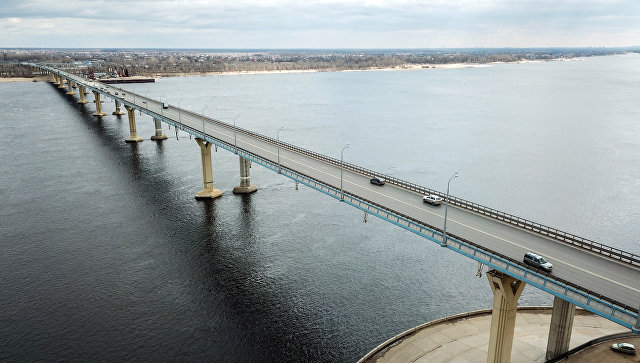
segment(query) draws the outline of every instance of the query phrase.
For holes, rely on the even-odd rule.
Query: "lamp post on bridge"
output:
[[[201,113],[203,118],[202,120],[202,124],[203,128],[202,127],[203,136],[205,133],[205,125],[204,110],[208,107],[205,105],[202,109]]]
[[[350,148],[350,144],[346,144],[342,149],[341,152],[340,171],[340,190],[341,194],[340,201],[344,201],[343,182],[343,156],[344,150]]]
[[[444,224],[443,231],[443,242],[440,247],[446,247],[447,245],[447,240],[448,238],[446,234],[447,216],[449,200],[449,197],[450,183],[453,179],[458,177],[458,172],[456,171],[454,175],[450,178],[447,184],[447,190],[445,206]]]
[[[236,124],[236,120],[239,116],[239,114],[237,114],[233,121],[234,131],[234,146],[235,152],[237,155],[237,139]]]
[[[280,158],[280,143],[279,134],[284,128],[284,126],[283,126],[277,130],[277,160],[278,168],[277,172],[280,174],[281,173]]]
[[[180,102],[182,101],[182,97],[178,102],[178,107],[179,119],[180,129],[182,129],[181,114]],[[176,129],[176,133],[177,135],[177,131]]]

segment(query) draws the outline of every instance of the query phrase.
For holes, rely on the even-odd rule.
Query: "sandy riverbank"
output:
[[[159,73],[153,76],[157,78],[181,76],[217,76],[240,75],[273,74],[307,73],[318,72],[355,72],[378,71],[396,71],[409,70],[432,69],[441,69],[470,68],[487,67],[491,65],[487,64],[478,64],[461,63],[457,64],[415,64],[384,68],[373,67],[365,69],[344,69],[328,70],[324,69],[286,70],[243,71],[213,72],[191,73]]]
[[[274,74],[304,73],[319,72],[355,72],[378,71],[394,71],[432,69],[450,69],[473,68],[489,67],[495,64],[503,64],[506,62],[495,62],[486,64],[472,63],[432,64],[409,64],[393,67],[383,68],[373,67],[365,69],[323,70],[314,69],[294,70],[275,70],[253,71],[208,72],[194,73],[187,72],[179,73],[158,73],[152,76],[134,76],[130,78],[136,77],[143,78],[151,77],[155,78],[187,76],[218,76],[241,75]],[[49,76],[38,76],[33,78],[0,78],[0,83],[13,82],[38,82],[51,80]],[[545,60],[524,60],[509,63],[524,63],[545,62]],[[580,58],[573,58],[569,59],[563,58],[551,60],[552,61],[560,61],[577,60]]]
[[[37,77],[28,78],[18,77],[4,78],[0,78],[0,83],[21,82],[44,82],[50,80],[50,76],[35,76]]]

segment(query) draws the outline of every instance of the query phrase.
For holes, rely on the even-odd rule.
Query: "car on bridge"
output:
[[[531,252],[527,252],[524,256],[524,260],[523,258],[524,263],[544,270],[548,272],[552,271],[553,265],[549,262],[545,259],[545,258],[541,256]]]
[[[370,179],[370,183],[372,184],[381,186],[385,184],[385,179],[380,177],[377,177],[377,176]]]
[[[432,205],[439,205],[445,200],[441,197],[433,194],[430,194],[423,197],[423,201],[424,203],[428,203]]]
[[[629,343],[613,343],[611,347],[612,350],[623,353],[634,355],[636,354],[636,349],[634,345]]]

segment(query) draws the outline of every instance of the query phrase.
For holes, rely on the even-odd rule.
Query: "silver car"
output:
[[[526,252],[523,259],[524,263],[544,270],[548,272],[552,271],[553,265],[549,262],[545,259],[545,258],[541,256],[531,252]]]
[[[611,349],[618,352],[634,355],[636,354],[636,349],[634,345],[629,343],[614,343],[616,344],[612,344]]]
[[[423,197],[423,202],[428,203],[434,205],[439,205],[443,202],[443,198],[439,196],[432,194],[431,194]]]

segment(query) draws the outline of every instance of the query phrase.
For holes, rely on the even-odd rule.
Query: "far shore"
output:
[[[241,75],[272,74],[304,73],[319,72],[355,72],[378,71],[394,71],[432,69],[450,69],[473,68],[489,67],[495,64],[503,64],[506,62],[493,62],[484,64],[474,63],[429,64],[410,64],[386,68],[373,67],[365,69],[323,70],[317,69],[295,70],[275,70],[251,71],[206,72],[190,73],[191,72],[173,73],[158,73],[154,75],[144,77],[160,78],[167,77],[194,76],[218,76]],[[32,78],[17,77],[9,78],[0,78],[0,83],[17,82],[41,82],[50,80],[50,76],[37,76]],[[508,62],[515,64],[544,62],[544,60],[523,60],[525,61]],[[565,61],[578,60],[581,58],[558,58],[550,61]]]

